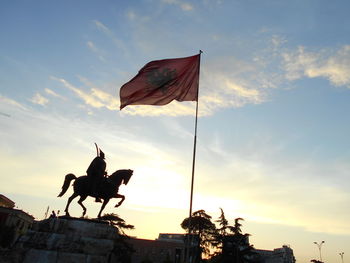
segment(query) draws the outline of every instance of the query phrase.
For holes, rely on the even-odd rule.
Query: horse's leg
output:
[[[73,199],[77,197],[78,195],[78,194],[74,192],[68,199],[68,201],[66,207],[64,211],[66,212],[66,216],[70,216],[68,210],[69,206]]]
[[[78,200],[78,204],[83,208],[83,212],[82,217],[84,217],[86,213],[87,209],[86,208],[83,204],[82,202],[87,198],[87,195],[83,195],[79,197],[81,198]]]
[[[101,216],[101,214],[103,210],[109,201],[109,199],[104,199],[103,203],[99,212],[98,217],[99,219]]]
[[[119,207],[124,201],[125,200],[125,196],[124,195],[116,194],[116,196],[114,197],[119,198],[123,198],[119,201],[120,202],[116,204],[115,207]]]

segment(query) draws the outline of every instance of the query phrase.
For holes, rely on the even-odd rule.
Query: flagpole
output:
[[[191,186],[190,203],[190,207],[189,214],[190,218],[192,217],[192,213],[193,197],[194,178],[195,172],[196,151],[197,139],[197,131],[198,113],[198,100],[197,98],[196,107],[195,124],[194,144],[193,149],[193,154],[192,169]]]
[[[192,228],[191,224],[192,218],[193,196],[194,181],[195,169],[196,154],[197,136],[197,130],[198,116],[199,88],[199,82],[198,85],[197,93],[196,110],[195,115],[194,142],[193,151],[192,166],[191,185],[190,198],[189,219],[189,230],[188,234],[189,234],[187,241],[187,255],[186,260],[188,263],[192,263],[190,261],[190,250],[192,238]],[[203,52],[201,49],[199,52],[198,74],[198,83],[199,81],[200,69],[200,65],[201,55]]]

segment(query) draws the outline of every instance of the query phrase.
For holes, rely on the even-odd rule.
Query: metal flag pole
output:
[[[193,153],[192,168],[191,185],[190,198],[189,219],[189,228],[187,242],[187,251],[186,262],[191,263],[190,260],[190,249],[192,241],[192,228],[191,224],[192,218],[193,196],[194,181],[195,169],[196,152],[197,138],[197,132],[198,114],[199,88],[199,84],[198,82],[197,97],[196,105],[195,122],[195,127],[194,140]],[[199,52],[198,74],[198,81],[199,83],[200,67],[201,55],[203,52],[201,49]]]
[[[196,107],[195,124],[195,130],[194,141],[193,154],[192,169],[191,186],[190,203],[189,217],[191,218],[192,217],[192,213],[193,195],[194,180],[195,170],[196,151],[197,139],[197,132],[198,114],[198,100],[197,98]]]

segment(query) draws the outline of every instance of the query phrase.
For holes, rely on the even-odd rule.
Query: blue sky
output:
[[[107,168],[110,173],[121,168],[134,168],[135,173],[128,185],[119,190],[128,197],[122,207],[113,209],[114,201],[106,207],[106,212],[116,212],[137,228],[131,235],[153,239],[161,232],[181,232],[180,223],[188,214],[188,207],[192,158],[195,104],[191,102],[173,103],[166,106],[129,106],[119,112],[119,88],[133,77],[141,67],[151,60],[190,56],[204,50],[201,63],[197,158],[194,203],[194,209],[204,209],[215,218],[219,216],[219,207],[223,208],[228,218],[245,217],[244,231],[252,234],[251,241],[257,248],[272,249],[287,244],[291,245],[299,262],[308,262],[319,255],[313,242],[324,240],[323,257],[326,262],[337,262],[340,252],[350,255],[349,171],[350,167],[349,133],[350,65],[350,33],[349,2],[343,1],[218,1],[145,0],[141,1],[7,1],[0,4],[0,125],[1,140],[0,191],[17,203],[18,207],[41,219],[47,207],[63,210],[69,194],[60,199],[56,198],[66,173],[83,175],[95,154],[94,141],[106,152]],[[96,215],[100,206],[87,199],[88,216]],[[71,207],[71,214],[79,217],[81,210],[75,202]]]

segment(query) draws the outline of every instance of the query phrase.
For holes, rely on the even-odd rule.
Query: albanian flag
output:
[[[181,101],[198,101],[199,72],[200,54],[197,55],[183,58],[168,59],[153,61],[150,62],[143,67],[134,78],[122,86],[120,90],[120,109],[121,109],[128,105],[165,105],[174,100]]]

